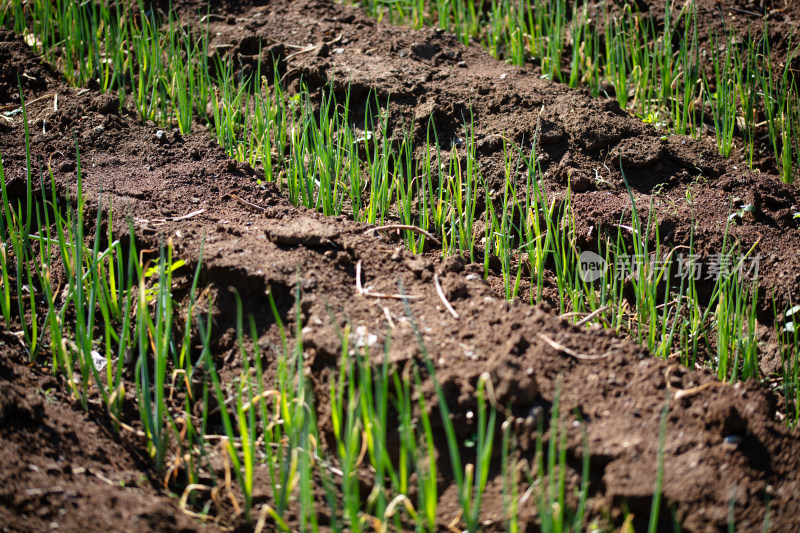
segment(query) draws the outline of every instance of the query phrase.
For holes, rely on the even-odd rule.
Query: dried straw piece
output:
[[[600,355],[595,355],[581,354],[551,339],[542,333],[539,333],[538,336],[555,350],[560,351],[578,360],[591,361],[600,360],[606,358],[617,350],[611,350]]]
[[[405,230],[414,232],[423,235],[437,245],[441,245],[441,241],[434,235],[427,231],[412,225],[392,224],[371,228],[370,228],[364,232],[366,234],[386,230]]]
[[[390,294],[371,292],[363,288],[361,281],[361,260],[359,260],[356,266],[356,287],[357,293],[364,296],[387,299],[410,300],[419,299],[422,297],[402,294]]]
[[[453,317],[457,319],[460,318],[458,314],[451,305],[446,298],[441,286],[438,278],[438,274],[434,274],[434,281],[437,293],[446,308]]]

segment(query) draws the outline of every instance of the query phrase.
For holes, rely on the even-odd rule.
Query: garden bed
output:
[[[688,531],[798,528],[797,343],[792,320],[800,293],[799,192],[775,176],[772,161],[751,170],[742,158],[724,159],[708,130],[696,139],[667,133],[623,110],[617,102],[541,78],[541,65],[510,66],[442,29],[416,29],[376,22],[359,8],[312,1],[206,6],[195,1],[175,4],[180,20],[209,36],[202,53],[216,71],[231,59],[230,84],[191,111],[187,123],[142,120],[142,99],[102,93],[103,79],[68,87],[63,78],[64,62],[44,63],[20,36],[0,29],[0,149],[4,168],[6,257],[15,262],[24,246],[46,269],[4,267],[10,314],[0,340],[0,461],[0,521],[11,530],[78,529],[186,530],[451,530],[546,530],[555,523],[665,529],[676,523]],[[237,100],[234,86],[238,75],[266,78],[258,90],[273,97],[268,117],[285,127],[269,130],[270,149],[247,147],[259,102]],[[671,262],[685,251],[704,269],[688,290],[686,276],[629,273],[613,283],[621,257]],[[98,314],[86,337],[80,331],[84,299],[73,280],[96,279],[95,288],[119,285],[118,300],[106,287],[99,298],[132,312]],[[589,301],[602,290],[579,276],[579,252],[597,252],[607,263],[608,301]],[[56,213],[67,219],[68,206],[83,208],[61,232],[86,246],[84,278],[75,275],[74,251],[56,238]],[[374,201],[376,167],[403,181],[381,207]],[[422,202],[424,176],[435,176],[451,196]],[[50,313],[63,310],[66,343],[52,345]],[[334,179],[330,206],[318,192],[326,176],[320,166],[345,169]],[[730,269],[756,261],[759,270],[709,274],[724,259]],[[791,24],[794,11],[773,6],[772,24]],[[368,184],[349,197],[341,185],[358,174]],[[352,148],[347,157],[321,151],[325,144]],[[754,5],[721,5],[741,19]],[[449,201],[452,208],[439,219],[424,214]],[[374,228],[410,222],[417,230]],[[13,229],[30,243],[11,246]],[[699,21],[715,9],[698,2]],[[722,343],[733,355],[723,370]],[[403,208],[402,186],[415,198]]]

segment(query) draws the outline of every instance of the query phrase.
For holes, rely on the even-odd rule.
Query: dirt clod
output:
[[[52,116],[52,101],[31,104],[30,116],[46,116],[55,127],[30,131],[33,159],[51,160],[60,202],[76,202],[75,137],[80,144],[88,221],[94,219],[102,192],[102,209],[114,212],[113,235],[127,235],[129,214],[138,249],[156,249],[168,237],[189,265],[201,264],[200,289],[214,295],[212,354],[224,380],[232,380],[244,366],[237,348],[235,288],[246,312],[257,320],[258,346],[278,346],[281,340],[267,294],[271,295],[287,332],[303,331],[305,367],[313,384],[321,432],[330,436],[329,385],[341,360],[341,334],[346,326],[381,362],[389,335],[388,360],[399,368],[422,362],[421,335],[443,388],[460,441],[473,438],[477,385],[488,372],[497,406],[505,410],[516,433],[522,459],[533,465],[538,425],[548,418],[557,390],[568,455],[565,478],[569,495],[580,487],[583,454],[591,460],[588,516],[622,526],[626,510],[635,515],[634,528],[643,531],[653,498],[659,454],[660,419],[669,388],[684,389],[716,379],[707,369],[686,368],[663,379],[673,362],[654,358],[640,346],[609,331],[569,326],[548,303],[533,309],[525,302],[508,302],[484,279],[483,265],[467,265],[463,257],[416,256],[386,244],[388,237],[365,234],[368,227],[292,206],[275,183],[257,184],[257,171],[230,158],[203,133],[180,135],[122,113],[115,98],[69,88],[18,38],[0,31],[0,106],[18,105],[16,72],[26,72],[22,87],[29,103],[55,89],[65,98]],[[539,78],[528,68],[509,67],[441,30],[413,30],[376,23],[358,10],[325,1],[213,3],[209,28],[215,44],[235,45],[240,58],[268,42],[277,57],[328,34],[348,41],[324,52],[293,56],[287,86],[303,81],[320,86],[345,71],[356,94],[392,98],[393,128],[407,123],[415,140],[423,139],[433,116],[442,150],[461,150],[469,109],[473,111],[484,179],[491,188],[503,180],[501,134],[529,146],[538,130],[542,170],[550,197],[562,201],[571,175],[577,239],[588,245],[602,227],[617,227],[633,195],[639,206],[651,205],[677,246],[693,242],[705,256],[719,252],[733,196],[758,206],[759,217],[744,218],[730,232],[746,248],[759,241],[762,297],[778,287],[777,303],[800,300],[800,230],[788,212],[800,203],[797,190],[719,157],[711,142],[669,137],[625,114],[615,105]],[[182,513],[157,472],[140,438],[128,433],[115,434],[106,412],[93,405],[86,412],[50,374],[44,358],[30,365],[16,338],[2,331],[0,354],[0,522],[13,530],[45,530],[56,521],[62,530],[104,529],[216,531],[215,523],[202,524]],[[725,530],[731,511],[740,530],[760,530],[768,513],[773,530],[798,530],[800,441],[776,415],[776,396],[757,383],[718,385],[669,403],[665,437],[662,509],[688,532]],[[24,126],[16,119],[0,128],[0,142],[10,197],[15,202],[26,195]],[[461,509],[452,480],[442,470],[438,511],[450,521]],[[503,482],[499,460],[494,457],[484,500],[485,509],[502,509]],[[422,384],[437,440],[444,435],[435,405],[433,380],[424,374]],[[519,509],[524,527],[536,530],[538,505],[532,496]],[[445,310],[432,278],[435,271],[458,319]],[[175,2],[181,12],[197,14],[200,2]],[[396,295],[400,287],[414,299],[376,298],[369,294]],[[356,290],[356,265],[360,262],[365,292]],[[500,518],[485,527],[488,532],[505,530]],[[138,416],[132,406],[125,423],[136,424]],[[269,481],[257,479],[257,489],[263,496]],[[497,257],[489,257],[489,269],[501,270]],[[299,324],[293,297],[300,291]],[[781,368],[779,356],[763,372]],[[569,351],[543,343],[541,334]],[[264,357],[268,374],[274,360]]]

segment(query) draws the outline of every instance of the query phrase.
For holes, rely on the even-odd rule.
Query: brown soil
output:
[[[27,356],[16,338],[4,330],[0,339],[0,379],[2,384],[0,398],[0,461],[3,467],[0,495],[0,522],[4,531],[114,531],[122,528],[132,531],[194,531],[198,526],[179,510],[177,501],[157,488],[159,483],[140,442],[115,436],[104,411],[93,406],[88,413],[62,392],[62,384],[49,374],[26,364]]]
[[[326,3],[311,2],[289,7],[273,4],[238,10],[235,18],[216,22],[210,27],[216,45],[233,45],[233,55],[246,66],[256,64],[259,45],[282,59],[295,50],[281,45],[319,45],[315,51],[297,55],[282,63],[285,70],[315,88],[331,82],[343,90],[349,86],[355,96],[376,92],[381,102],[390,97],[395,126],[413,128],[414,139],[424,142],[429,117],[433,115],[443,152],[447,152],[455,138],[463,137],[463,122],[472,112],[482,172],[494,189],[504,181],[502,135],[518,143],[529,143],[540,128],[540,163],[553,198],[562,198],[571,179],[581,249],[597,249],[597,237],[607,231],[614,235],[623,210],[631,205],[620,171],[620,160],[639,208],[645,212],[652,199],[662,239],[669,246],[689,245],[691,222],[695,221],[695,248],[705,258],[720,252],[729,215],[744,203],[755,203],[757,211],[729,229],[744,250],[759,242],[761,287],[760,320],[767,326],[772,326],[772,296],[780,309],[800,296],[800,226],[793,217],[800,206],[798,190],[720,157],[712,140],[695,141],[674,135],[662,140],[662,133],[625,115],[614,100],[595,100],[580,92],[543,80],[528,69],[511,67],[493,60],[476,47],[464,48],[452,35],[434,30],[415,31],[375,23],[357,10]],[[766,357],[764,371],[775,371],[776,357]],[[329,53],[333,45],[324,44],[337,38],[336,53]],[[282,24],[287,19],[299,18],[297,25]],[[687,191],[691,192],[692,203],[687,202]]]
[[[365,235],[366,226],[292,207],[274,186],[256,186],[257,171],[232,161],[206,136],[155,135],[157,129],[118,112],[113,97],[67,87],[17,39],[0,31],[0,106],[13,105],[19,71],[27,101],[58,92],[58,112],[49,98],[29,105],[34,158],[52,166],[61,194],[75,200],[75,139],[80,145],[88,207],[95,210],[101,189],[103,209],[113,208],[117,236],[128,231],[120,214],[132,215],[140,249],[171,237],[181,258],[197,264],[201,240],[206,236],[201,284],[216,291],[215,355],[224,376],[234,375],[242,366],[233,342],[234,302],[230,287],[235,287],[262,329],[260,342],[278,339],[265,294],[271,289],[287,324],[292,322],[292,289],[300,281],[303,340],[316,390],[324,391],[338,364],[339,341],[329,316],[366,328],[384,341],[388,315],[394,317],[390,356],[397,365],[421,356],[401,303],[357,294],[355,268],[360,260],[365,284],[381,292],[397,292],[398,279],[415,299],[410,303],[447,394],[460,438],[472,433],[466,413],[474,407],[474,387],[480,374],[489,371],[500,401],[520,417],[550,407],[559,380],[568,439],[570,488],[579,484],[581,454],[591,456],[590,514],[619,525],[626,507],[635,515],[635,529],[645,528],[655,483],[660,412],[668,389],[686,389],[715,380],[711,374],[651,358],[637,346],[600,329],[577,329],[542,309],[503,301],[481,277],[482,269],[458,260],[411,256],[393,236]],[[332,81],[364,98],[371,89],[392,101],[393,123],[410,125],[419,139],[432,113],[444,148],[460,133],[463,113],[473,110],[483,173],[492,183],[502,178],[502,133],[520,143],[542,129],[543,170],[553,195],[562,195],[571,174],[579,232],[588,247],[601,228],[613,226],[629,202],[619,167],[620,158],[639,206],[647,206],[652,198],[669,244],[688,244],[690,222],[697,220],[696,245],[707,254],[718,252],[733,197],[755,199],[760,211],[731,230],[746,247],[760,239],[762,294],[774,294],[779,302],[798,301],[800,232],[792,217],[800,202],[797,191],[766,175],[741,169],[717,156],[714,145],[661,134],[627,116],[615,105],[540,79],[530,70],[502,65],[477,49],[461,47],[451,35],[432,30],[414,31],[375,23],[357,10],[317,0],[215,8],[234,16],[211,19],[215,44],[231,44],[242,63],[255,61],[259,41],[281,58],[289,80],[302,78],[314,88]],[[0,519],[8,530],[42,530],[57,522],[60,530],[133,528],[138,530],[215,529],[185,517],[146,461],[141,441],[114,434],[99,407],[84,413],[61,392],[64,384],[25,362],[14,336],[3,334],[0,350],[0,488]],[[768,505],[772,530],[798,530],[796,503],[800,495],[800,441],[776,418],[777,398],[756,383],[711,386],[671,402],[666,431],[663,504],[687,531],[724,530],[732,498],[737,529],[760,530]],[[21,120],[0,124],[0,146],[12,198],[25,194],[24,147]],[[482,510],[487,530],[502,531],[501,478],[494,472]],[[458,513],[451,479],[444,478],[440,514],[444,525]],[[523,456],[532,459],[535,430],[522,425],[517,429]],[[433,288],[436,273],[460,318],[449,316]],[[582,354],[608,356],[596,361],[577,359],[553,347],[545,338]],[[529,530],[536,530],[533,498],[520,511]],[[290,45],[317,44],[314,51],[287,59]],[[575,412],[585,421],[589,449],[584,448]],[[764,299],[762,321],[769,326],[769,299]],[[335,54],[323,43],[339,38]],[[196,13],[197,2],[178,7]],[[683,199],[691,186],[693,207]],[[324,428],[327,411],[317,408]],[[259,484],[256,499],[268,495]],[[594,181],[597,170],[608,185]]]

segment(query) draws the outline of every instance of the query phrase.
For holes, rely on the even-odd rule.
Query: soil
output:
[[[128,228],[123,216],[132,216],[138,249],[155,248],[168,237],[189,266],[202,262],[201,285],[215,293],[215,358],[225,379],[242,370],[234,334],[234,286],[259,326],[259,343],[277,342],[278,334],[268,305],[267,290],[275,296],[284,324],[294,323],[293,292],[299,284],[303,340],[323,435],[328,427],[327,384],[339,365],[338,326],[347,321],[376,335],[380,345],[390,334],[390,360],[399,366],[422,357],[401,302],[370,297],[356,291],[356,266],[361,263],[362,284],[375,292],[396,293],[399,283],[416,299],[408,301],[446,392],[460,438],[473,433],[469,416],[479,375],[489,371],[500,402],[521,419],[548,411],[559,387],[568,449],[570,490],[580,483],[581,456],[590,454],[590,516],[620,526],[628,509],[636,529],[645,529],[655,484],[660,415],[667,393],[715,382],[713,374],[651,357],[637,345],[600,328],[576,328],[544,308],[504,301],[482,276],[482,268],[459,259],[411,255],[393,234],[366,234],[367,226],[293,207],[274,185],[257,185],[258,171],[233,161],[205,134],[182,136],[138,121],[132,113],[119,113],[115,97],[67,86],[16,37],[0,30],[0,107],[17,105],[17,72],[28,103],[33,158],[52,168],[62,198],[76,201],[75,143],[80,147],[87,209],[113,210],[115,235],[125,238]],[[370,90],[391,103],[393,128],[406,124],[422,139],[428,118],[433,114],[444,150],[461,134],[464,115],[472,109],[482,171],[491,184],[502,180],[502,134],[517,142],[528,141],[540,129],[542,165],[550,195],[563,198],[570,178],[581,246],[595,246],[598,233],[615,225],[630,201],[621,176],[620,162],[640,208],[654,202],[663,238],[671,245],[688,244],[691,222],[696,221],[695,245],[704,255],[718,253],[734,197],[755,202],[759,210],[730,229],[745,248],[759,241],[762,308],[759,318],[767,332],[772,324],[772,293],[780,305],[800,298],[800,231],[793,217],[800,204],[797,191],[771,176],[722,159],[711,142],[668,136],[624,114],[616,104],[540,79],[533,69],[510,67],[438,30],[415,31],[376,23],[358,10],[318,0],[212,5],[214,44],[231,44],[240,63],[253,66],[260,46],[276,55],[290,85],[301,78],[315,90],[332,81],[340,91],[348,84],[362,107]],[[37,364],[28,365],[16,337],[3,331],[0,349],[0,522],[5,530],[79,529],[212,530],[225,526],[248,527],[217,509],[219,522],[202,523],[182,513],[174,495],[181,487],[164,488],[135,434],[115,434],[98,403],[86,413],[64,393],[64,385]],[[735,523],[740,530],[760,530],[768,510],[771,530],[797,530],[800,525],[800,440],[779,418],[779,398],[756,382],[733,385],[714,384],[670,402],[664,451],[663,528],[671,527],[671,512],[687,532],[725,530],[732,501]],[[24,135],[20,119],[0,123],[0,144],[10,196],[16,199],[25,195]],[[500,469],[493,471],[482,511],[486,531],[503,531]],[[440,484],[442,530],[458,513],[458,501],[445,469]],[[531,461],[536,430],[525,423],[516,426],[522,457]],[[519,509],[527,531],[537,530],[534,498]],[[451,316],[436,293],[433,277],[437,275],[459,318]],[[185,15],[199,11],[199,2],[176,3]],[[269,497],[262,483],[256,485],[256,502]],[[291,55],[296,46],[316,45],[309,53]],[[763,373],[775,371],[777,361],[766,358]],[[570,352],[603,357],[594,361],[570,356]],[[432,394],[432,381],[427,375],[422,389]],[[578,414],[588,435],[585,447]]]
[[[62,384],[49,374],[27,364],[27,355],[13,335],[4,330],[0,339],[0,376],[2,387],[0,399],[0,462],[3,466],[3,485],[0,489],[0,522],[4,531],[118,531],[123,523],[129,531],[194,531],[198,527],[188,516],[179,511],[177,501],[158,489],[158,480],[141,442],[115,436],[105,411],[94,407],[88,412],[62,392]]]
[[[630,210],[630,199],[621,174],[623,169],[643,218],[652,202],[664,245],[688,247],[694,222],[694,245],[698,254],[707,259],[721,252],[725,231],[746,250],[758,242],[760,286],[760,320],[765,327],[765,339],[772,333],[773,297],[779,310],[800,297],[800,225],[794,217],[800,206],[797,189],[719,156],[715,144],[709,138],[696,141],[680,136],[663,137],[663,132],[627,116],[613,100],[591,99],[587,94],[538,78],[534,69],[516,68],[491,59],[479,47],[462,47],[453,35],[433,29],[414,31],[377,23],[357,11],[333,4],[310,2],[295,8],[273,3],[246,9],[240,6],[233,18],[212,22],[213,45],[229,50],[242,65],[255,69],[259,48],[275,55],[286,75],[301,79],[313,89],[332,83],[343,93],[348,86],[354,95],[376,94],[380,102],[391,98],[390,109],[398,136],[403,128],[411,128],[418,147],[426,139],[428,120],[433,115],[442,150],[446,155],[456,139],[464,137],[464,120],[473,120],[483,176],[496,191],[504,179],[502,135],[522,145],[531,142],[538,128],[540,163],[552,198],[562,199],[571,180],[580,249],[597,250],[597,237],[607,232],[615,235],[623,211]],[[729,227],[729,216],[748,202],[757,209]],[[779,360],[774,354],[764,358],[764,373],[775,372]],[[294,56],[292,51],[315,44],[316,50]],[[272,68],[270,59],[262,64],[262,73]],[[288,18],[298,24],[280,23]]]

